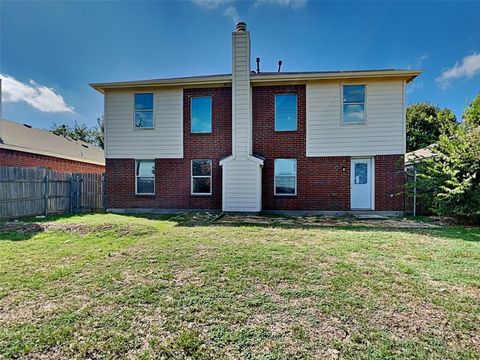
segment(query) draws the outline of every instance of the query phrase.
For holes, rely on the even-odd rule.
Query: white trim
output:
[[[192,158],[190,167],[191,173],[191,195],[196,196],[210,196],[212,195],[213,185],[213,161],[210,159],[193,159]],[[193,190],[193,179],[196,178],[210,178],[210,192],[208,193],[195,193]],[[193,161],[209,161],[211,170],[210,169],[210,174],[209,176],[203,175],[193,175]]]
[[[360,157],[351,157],[350,164],[350,210],[352,211],[375,210],[375,157],[373,156],[370,157],[362,156]],[[352,208],[352,189],[354,176],[353,167],[353,162],[359,160],[370,160],[370,185],[371,191],[370,208]]]
[[[368,107],[367,102],[367,89],[368,87],[366,83],[341,83],[340,86],[340,122],[342,126],[350,126],[367,125],[368,121],[368,117],[367,110]],[[344,94],[344,86],[364,86],[364,103],[357,102],[359,103],[347,103],[347,105],[359,105],[363,104],[364,108],[363,115],[363,122],[347,123],[344,120],[344,104],[343,100]]]
[[[140,130],[138,131],[149,130],[155,130],[155,117],[156,105],[155,107],[156,93],[153,91],[136,91],[132,93],[133,108],[132,115],[132,120],[133,130],[135,131]],[[137,127],[135,123],[135,114],[137,110],[135,108],[135,95],[138,94],[152,94],[152,127]],[[139,112],[148,112],[151,110],[139,110]]]
[[[294,92],[280,92],[274,94],[274,131],[277,132],[287,132],[298,131],[298,93]],[[277,116],[276,118],[277,112],[277,101],[276,103],[277,96],[285,96],[287,95],[294,95],[296,99],[295,108],[295,129],[283,130],[278,130],[276,124],[277,126]]]
[[[406,83],[405,79],[402,83],[403,88],[402,89],[402,96],[403,116],[402,122],[403,144],[403,154],[407,153],[406,152]]]
[[[212,95],[206,95],[204,96],[191,96],[190,99],[190,133],[193,134],[209,134],[213,133],[213,99]],[[192,119],[193,113],[193,99],[197,99],[200,98],[210,98],[210,131],[193,131],[193,117]]]
[[[277,158],[275,159],[274,160],[274,196],[297,196],[298,191],[297,190],[298,169],[298,160],[295,158]],[[292,194],[277,194],[276,189],[276,179],[277,177],[275,173],[276,164],[277,160],[294,160],[295,162],[295,192]],[[282,176],[285,177],[292,177],[290,176]]]
[[[155,189],[156,185],[155,182],[156,168],[155,159],[135,159],[135,167],[134,171],[135,177],[135,195],[142,196],[147,195],[145,196],[150,196],[155,195]],[[153,161],[154,170],[153,179],[154,192],[152,193],[139,193],[137,188],[138,188],[137,178],[140,176],[137,176],[137,163],[140,161]],[[139,177],[146,178],[145,176],[141,176]]]
[[[181,113],[181,117],[180,115],[181,121],[181,145],[181,156],[180,158],[184,159],[184,116],[183,112],[184,106],[184,89],[182,88],[180,92],[180,99],[179,103],[180,103],[182,108]]]
[[[107,141],[108,138],[107,133],[108,133],[107,128],[107,93],[105,93],[103,97],[103,103],[104,109],[103,113],[104,119],[104,157],[105,159],[108,158],[108,153],[107,148],[108,150]]]
[[[251,78],[252,84],[256,83],[297,81],[318,80],[357,79],[382,78],[391,78],[393,77],[402,78],[409,82],[422,73],[418,70],[385,70],[383,71],[355,71],[333,72],[290,73],[266,74],[257,74]],[[217,84],[221,85],[230,84],[232,80],[232,74],[223,74],[221,75],[202,76],[179,78],[159,79],[102,83],[89,83],[91,87],[103,93],[108,89],[132,88],[137,87],[160,87],[167,86],[212,85]],[[233,46],[232,48],[232,60],[233,58]]]
[[[246,159],[251,161],[259,165],[259,166],[263,166],[264,164],[264,160],[261,159],[251,155],[247,155]],[[231,155],[219,161],[219,165],[222,166],[236,159],[235,155]]]

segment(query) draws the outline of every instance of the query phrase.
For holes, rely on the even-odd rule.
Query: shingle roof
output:
[[[102,149],[85,142],[71,139],[48,131],[17,123],[6,119],[1,119],[1,130],[2,142],[0,142],[0,148],[26,152],[61,158],[94,164],[105,165],[104,151]]]
[[[404,79],[408,81],[412,80],[422,72],[415,70],[382,69],[380,70],[359,70],[337,71],[317,71],[295,72],[263,72],[257,73],[252,70],[251,77],[251,81],[260,83],[269,81],[282,82],[286,82],[296,80],[326,80],[330,79],[367,78],[371,78],[394,77]],[[113,82],[95,83],[89,85],[102,93],[106,89],[134,87],[169,86],[203,85],[229,83],[233,80],[229,72],[228,74],[220,74],[184,77],[156,79],[138,80]]]

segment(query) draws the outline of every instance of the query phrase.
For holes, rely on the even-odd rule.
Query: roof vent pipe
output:
[[[278,63],[278,68],[277,72],[280,72],[281,71],[282,61],[283,60],[279,60]]]
[[[260,73],[260,57],[257,57],[256,60],[257,68],[256,72],[258,73],[256,74]]]
[[[238,22],[236,25],[236,31],[239,32],[245,32],[247,28],[247,27],[246,23],[242,22]]]

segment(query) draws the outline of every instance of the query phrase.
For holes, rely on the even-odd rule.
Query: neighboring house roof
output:
[[[105,165],[104,151],[100,148],[88,143],[58,135],[48,131],[36,128],[4,119],[2,119],[0,124],[1,128],[1,137],[0,148],[55,157],[82,162],[101,165]]]
[[[358,78],[362,79],[369,78],[393,78],[402,79],[410,82],[422,72],[415,70],[405,70],[386,69],[382,70],[366,70],[344,71],[326,71],[304,72],[251,72],[251,83],[268,83],[297,81],[318,80],[353,79]],[[231,74],[219,74],[212,75],[172,78],[144,80],[126,81],[117,82],[95,83],[89,85],[102,93],[108,89],[112,89],[138,87],[186,86],[191,86],[223,84],[231,83],[232,79]]]
[[[436,144],[431,144],[433,145],[430,145],[425,148],[420,149],[410,152],[405,155],[405,165],[411,165],[419,161],[419,160],[429,158],[433,156],[432,147]]]

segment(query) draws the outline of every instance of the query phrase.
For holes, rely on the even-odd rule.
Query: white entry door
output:
[[[351,209],[372,209],[372,159],[351,159]]]

